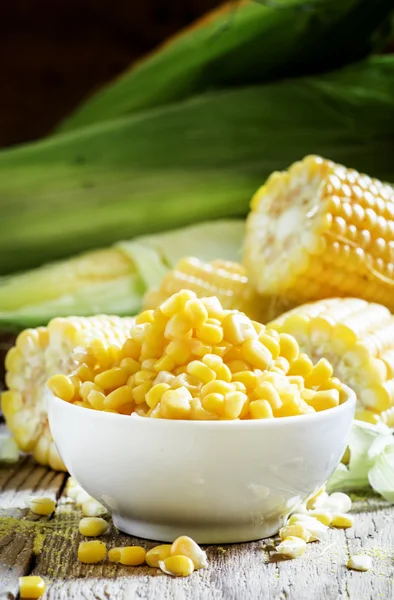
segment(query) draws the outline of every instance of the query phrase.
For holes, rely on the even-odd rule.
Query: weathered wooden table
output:
[[[150,567],[124,567],[108,563],[90,566],[79,563],[75,555],[79,539],[78,524],[81,512],[63,496],[67,477],[38,466],[29,458],[22,458],[18,464],[0,469],[0,600],[12,600],[18,597],[18,576],[33,574],[43,576],[48,584],[45,599],[58,600],[171,600],[252,600],[256,599],[295,600],[320,600],[333,599],[376,600],[394,598],[394,508],[372,495],[354,500],[355,527],[347,530],[330,530],[325,542],[309,544],[305,556],[297,560],[276,560],[270,551],[273,540],[208,548],[209,568],[196,572],[188,578],[172,578]],[[36,517],[24,507],[26,499],[32,495],[57,497],[59,501],[56,513],[52,519]],[[345,565],[349,554],[363,550],[373,557],[374,567],[366,573],[348,571]],[[142,544],[148,549],[156,544],[124,535],[111,526],[110,533],[105,536],[108,548],[118,545]]]

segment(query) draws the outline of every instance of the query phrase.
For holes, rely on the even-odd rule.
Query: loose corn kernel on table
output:
[[[335,600],[339,599],[364,600],[390,599],[394,597],[394,509],[378,498],[369,494],[354,501],[355,526],[346,530],[330,530],[324,542],[308,544],[306,554],[298,560],[273,560],[271,553],[273,540],[233,545],[206,547],[209,565],[186,578],[173,578],[147,566],[128,567],[106,561],[96,565],[81,564],[77,559],[78,544],[82,537],[78,530],[81,511],[67,500],[64,492],[67,476],[37,465],[31,458],[22,458],[16,465],[0,467],[0,600],[13,600],[18,598],[18,577],[25,575],[39,575],[45,579],[47,586],[44,600],[171,600],[261,600]],[[24,507],[28,499],[33,495],[60,498],[53,518],[37,516]],[[156,543],[133,538],[117,531],[111,523],[109,531],[101,538],[109,547],[139,544],[150,550]],[[372,569],[366,572],[349,571],[346,567],[349,554],[368,553],[373,559]]]

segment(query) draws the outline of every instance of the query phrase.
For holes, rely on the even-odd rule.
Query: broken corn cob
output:
[[[271,330],[237,311],[224,310],[216,297],[199,299],[191,290],[183,290],[167,298],[156,310],[147,310],[136,317],[136,322],[122,348],[112,360],[97,361],[95,371],[84,372],[83,380],[76,369],[73,379],[59,373],[48,380],[48,387],[56,396],[79,406],[129,415],[134,412],[143,417],[174,419],[218,420],[271,418],[305,414],[334,407],[347,400],[347,393],[338,380],[331,380],[332,367],[324,358],[315,365],[307,358],[302,374],[293,374],[294,365],[300,361],[298,344],[292,336]]]
[[[2,395],[2,410],[8,426],[20,449],[26,452],[32,452],[37,461],[58,470],[66,470],[57,452],[50,433],[47,417],[46,398],[47,391],[46,382],[49,376],[58,373],[70,375],[68,393],[74,395],[72,375],[77,367],[78,382],[90,379],[95,359],[103,364],[111,362],[128,336],[130,328],[134,323],[134,319],[105,316],[89,317],[54,318],[47,326],[23,331],[17,338],[15,346],[9,350],[5,360],[7,390]],[[88,358],[87,351],[88,346],[90,354]]]
[[[394,311],[394,189],[377,180],[319,157],[309,156],[302,161],[294,163],[287,171],[273,173],[262,188],[253,197],[247,227],[244,257],[244,264],[251,282],[262,295],[283,295],[296,306],[308,301],[332,297],[357,296],[366,300],[378,302]]]
[[[280,314],[289,307],[275,297],[265,298],[256,293],[255,288],[250,284],[244,267],[240,264],[228,261],[216,260],[207,263],[193,257],[181,259],[176,266],[164,276],[159,289],[147,292],[144,299],[144,308],[149,309],[157,308],[161,303],[174,293],[186,288],[195,292],[198,298],[209,296],[216,296],[220,301],[224,309],[237,310],[245,313],[251,318],[264,322],[271,319]]]
[[[358,411],[355,418],[372,421],[379,414],[390,416],[390,407],[394,407],[394,318],[386,307],[359,299],[341,298],[324,300],[304,305],[287,312],[269,325],[279,333],[287,333],[293,335],[300,345],[300,349],[315,360],[326,357],[334,367],[334,375],[355,391],[358,399]],[[294,365],[290,372],[296,374],[302,366],[301,359],[299,366]]]

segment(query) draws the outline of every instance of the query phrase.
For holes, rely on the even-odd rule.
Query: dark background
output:
[[[207,11],[220,4],[220,0],[0,0],[0,148],[44,136],[85,97],[103,83],[111,79],[172,34]]]

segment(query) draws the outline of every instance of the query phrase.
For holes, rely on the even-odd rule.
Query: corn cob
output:
[[[386,307],[359,299],[348,298],[334,298],[304,305],[289,311],[269,324],[280,333],[289,333],[297,339],[301,350],[307,354],[314,360],[324,357],[328,359],[334,368],[334,375],[354,390],[358,399],[358,411],[355,417],[372,423],[377,421],[379,413],[388,425],[394,402],[394,318]]]
[[[176,266],[164,276],[159,289],[147,292],[144,298],[144,309],[156,308],[173,294],[187,288],[196,293],[197,297],[201,298],[209,296],[217,296],[224,309],[231,310],[235,309],[245,313],[252,319],[264,322],[275,317],[285,309],[283,303],[274,298],[264,298],[258,295],[250,284],[243,266],[235,262],[216,260],[206,263],[193,257],[180,260]]]
[[[65,470],[52,439],[47,418],[46,398],[47,394],[46,385],[47,379],[55,373],[71,374],[75,371],[83,377],[85,370],[90,368],[84,362],[92,363],[92,356],[101,361],[105,360],[107,355],[112,357],[125,341],[134,322],[134,318],[124,318],[105,316],[87,317],[54,318],[46,327],[24,330],[17,338],[15,346],[10,349],[6,357],[6,383],[9,390],[2,394],[2,409],[7,425],[20,449],[32,453],[38,462],[58,470]]]
[[[297,306],[303,302],[331,297],[357,296],[365,300],[379,302],[394,311],[394,189],[376,180],[322,158],[310,156],[301,161],[293,164],[287,172],[274,173],[252,199],[252,210],[248,218],[244,262],[251,282],[261,294],[283,294]]]

